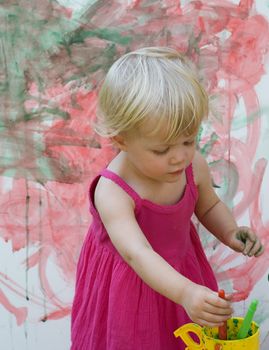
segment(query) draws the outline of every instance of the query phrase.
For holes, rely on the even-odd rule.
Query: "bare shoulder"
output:
[[[109,219],[109,217],[114,217],[120,213],[130,213],[134,211],[135,204],[131,197],[119,186],[112,181],[104,177],[100,177],[100,178],[96,187],[94,195],[94,203],[96,208],[100,215],[104,219]]]
[[[195,154],[192,164],[193,165],[193,169],[194,179],[197,186],[198,186],[205,180],[210,178],[210,172],[208,164],[204,157],[203,157],[199,151],[196,151]]]

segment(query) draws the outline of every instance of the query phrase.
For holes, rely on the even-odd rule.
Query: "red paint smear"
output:
[[[40,321],[55,320],[60,319],[64,317],[69,316],[69,315],[71,311],[71,307],[67,307],[62,309],[61,309],[50,313],[41,318],[40,317]]]
[[[55,159],[55,169],[59,168],[58,164],[61,163],[69,170],[66,176],[62,173],[59,174],[61,181],[72,183],[87,180],[92,177],[106,165],[115,153],[106,140],[99,137],[94,133],[92,125],[95,119],[96,111],[96,92],[90,92],[82,90],[78,90],[74,95],[69,92],[62,93],[60,85],[56,90],[52,89],[47,93],[51,98],[60,93],[62,97],[60,104],[63,110],[69,114],[70,118],[67,122],[63,121],[56,122],[45,135],[46,150],[44,154],[52,160]],[[102,152],[104,147],[106,147],[106,152]]]
[[[7,310],[8,311],[13,314],[16,318],[17,325],[20,326],[26,320],[27,314],[27,309],[26,307],[22,307],[18,308],[13,306],[5,295],[0,288],[0,302]]]
[[[263,73],[264,75],[263,58],[265,49],[268,45],[268,41],[265,33],[268,33],[268,22],[261,16],[256,15],[244,20],[238,19],[231,19],[226,27],[232,34],[224,47],[224,53],[222,58],[223,66],[226,72],[236,77],[241,81],[246,83],[246,85],[251,84],[252,86],[258,83]]]
[[[89,135],[94,134],[91,125],[95,109],[96,93],[89,93],[82,90],[77,92],[75,99],[73,92],[65,89],[60,86],[55,87],[46,92],[46,98],[52,100],[57,99],[63,110],[69,113],[70,119],[66,122],[58,121],[44,134],[46,145],[45,155],[50,156],[50,163],[53,158],[57,166],[61,162],[68,165],[70,172],[65,176],[59,174],[59,180],[66,183],[48,182],[44,186],[28,181],[27,190],[25,180],[13,180],[12,197],[9,192],[2,192],[0,204],[6,208],[0,225],[2,235],[6,241],[11,240],[14,252],[26,247],[26,235],[25,208],[26,196],[29,196],[28,222],[29,240],[30,245],[41,245],[40,250],[29,256],[24,263],[30,269],[38,265],[42,290],[51,305],[48,309],[47,319],[54,319],[65,317],[70,311],[71,305],[67,306],[55,292],[54,286],[49,279],[47,266],[49,261],[54,260],[66,281],[73,282],[75,274],[77,259],[84,236],[90,221],[88,209],[88,188],[90,181],[106,164],[115,152],[107,146],[108,152],[101,152],[101,147],[106,147],[106,141],[101,139],[100,147],[96,148],[96,141],[89,142]],[[35,296],[31,295],[30,299],[32,303],[42,306]],[[3,304],[11,310],[6,300],[2,299]],[[22,295],[16,286],[14,291],[17,295]],[[12,311],[16,316],[19,311],[15,307]],[[76,185],[72,183],[78,181],[82,183]],[[0,192],[6,187],[1,186]],[[49,311],[52,307],[57,310]]]
[[[9,292],[13,293],[20,297],[20,298],[25,299],[25,287],[23,287],[7,276],[4,276],[1,272],[0,275],[0,283],[6,287],[4,288],[7,288]],[[37,296],[29,291],[28,296],[29,294],[29,300],[34,304],[42,307],[43,309],[44,303],[44,298]],[[46,309],[51,310],[55,309],[55,305],[48,300],[46,302]],[[60,306],[62,307],[65,305],[63,304]]]
[[[73,14],[73,9],[71,8],[65,8],[65,13],[67,18],[71,19]]]

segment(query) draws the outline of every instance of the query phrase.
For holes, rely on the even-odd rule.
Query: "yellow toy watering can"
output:
[[[252,321],[247,337],[242,339],[237,339],[238,332],[240,328],[244,318],[232,318],[227,321],[227,340],[218,339],[218,327],[202,327],[194,323],[188,323],[177,329],[173,334],[177,337],[181,337],[184,342],[187,346],[184,350],[259,350],[259,338],[260,332],[259,327],[256,323]],[[199,340],[198,344],[191,336],[191,334],[195,334]]]

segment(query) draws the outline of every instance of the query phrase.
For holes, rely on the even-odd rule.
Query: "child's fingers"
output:
[[[226,301],[231,302],[233,299],[233,294],[228,293],[230,294],[225,293],[225,299]]]
[[[249,239],[246,239],[245,246],[244,251],[243,249],[243,254],[246,255],[248,255],[248,257],[251,251],[255,246],[257,242],[257,239],[256,239],[253,241]]]
[[[263,246],[259,239],[256,236],[256,240],[253,242],[252,242],[248,240],[246,241],[245,248],[243,252],[244,255],[248,255],[249,257],[253,256],[257,256],[261,254],[263,251]]]
[[[204,326],[216,327],[222,325],[224,321],[232,317],[233,311],[230,301],[220,298],[217,293],[213,292],[213,293],[209,295],[207,300],[204,304],[203,309],[199,317],[201,321]]]
[[[213,292],[210,296],[209,294],[207,301],[204,302],[202,309],[199,314],[199,316],[197,313],[197,319],[195,322],[200,324],[204,326],[216,327],[222,325],[224,321],[232,317],[233,311],[232,307],[230,302],[223,299],[219,298],[215,292]]]
[[[256,235],[252,230],[247,227],[241,227],[237,230],[236,234],[236,238],[245,244],[247,243],[247,241],[255,242],[257,237],[256,236]]]
[[[209,313],[203,313],[198,319],[197,317],[196,323],[198,323],[203,326],[207,326],[214,327],[221,326],[226,320],[230,318],[230,315],[217,315]]]
[[[223,325],[223,322],[209,322],[205,320],[201,319],[199,319],[194,323],[196,323],[203,327],[218,327]]]
[[[248,239],[248,233],[246,229],[240,228],[236,233],[234,243],[233,249],[234,249],[243,253],[246,248],[246,243]],[[251,239],[250,240],[251,242]]]
[[[260,241],[260,246],[253,255],[256,257],[260,256],[264,251],[264,247],[262,243]]]
[[[236,237],[238,241],[240,241],[244,244],[244,248],[242,252],[243,254],[251,257],[252,256],[256,256],[256,257],[262,254],[263,252],[263,246],[256,234],[249,228],[247,227],[240,227],[238,231],[236,233]]]
[[[202,308],[202,312],[205,312],[217,315],[231,316],[233,312],[233,308],[232,308],[230,300],[228,300],[220,298],[216,292],[210,292],[207,296],[204,303]]]
[[[231,317],[233,310],[230,304],[224,307],[219,307],[209,304],[205,304],[204,309],[203,307],[203,312],[204,312],[216,315],[223,316]]]

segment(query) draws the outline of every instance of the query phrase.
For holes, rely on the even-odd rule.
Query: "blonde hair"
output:
[[[190,135],[197,132],[202,121],[208,112],[208,97],[203,87],[199,82],[194,69],[188,60],[175,50],[167,47],[147,47],[126,54],[120,58],[112,65],[107,74],[99,93],[96,130],[98,134],[107,137],[111,137],[123,132],[134,129],[142,125],[145,120],[151,118],[156,126],[152,133],[158,132],[165,125],[167,129],[167,135],[166,140],[171,140],[183,134]]]

